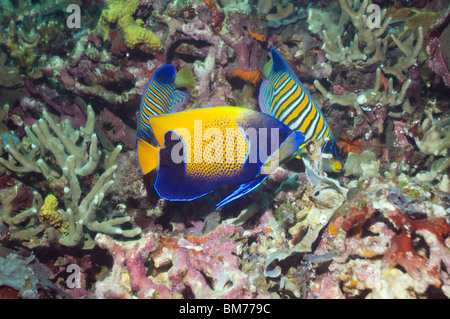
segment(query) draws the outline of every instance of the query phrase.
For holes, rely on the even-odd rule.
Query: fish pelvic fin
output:
[[[260,185],[267,179],[268,175],[266,176],[261,176],[249,182],[239,185],[234,191],[219,202],[216,206],[216,210],[230,202],[235,200],[245,195],[255,189]]]

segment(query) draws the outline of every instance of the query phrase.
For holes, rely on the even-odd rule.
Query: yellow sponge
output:
[[[126,44],[128,48],[133,48],[137,45],[142,43],[147,47],[153,50],[162,50],[162,45],[158,37],[151,31],[142,27],[143,21],[139,19],[135,21],[132,16],[138,8],[139,4],[139,0],[106,0],[106,7],[103,11],[97,25],[98,30],[102,33],[104,42],[109,39],[110,23],[117,23],[119,29],[123,35]]]

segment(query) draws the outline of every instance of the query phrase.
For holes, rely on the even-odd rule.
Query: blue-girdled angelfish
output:
[[[154,186],[160,197],[175,201],[186,201],[196,199],[221,188],[227,186],[226,196],[215,206],[218,208],[248,193],[261,184],[276,167],[280,163],[289,158],[300,146],[304,141],[302,134],[292,130],[281,122],[266,114],[245,108],[228,106],[197,109],[173,113],[168,113],[180,104],[179,93],[168,79],[173,81],[173,77],[158,72],[175,72],[170,68],[161,68],[151,78],[142,98],[141,108],[139,116],[137,152],[142,173],[146,174],[157,168],[157,176]],[[153,90],[161,86],[162,81],[166,89],[163,99]],[[154,108],[164,110],[169,114],[158,115],[152,112]],[[160,98],[152,98],[153,93]]]
[[[306,143],[310,141],[324,137],[330,138],[323,146],[322,152],[333,155],[327,164],[332,171],[337,172],[341,171],[342,165],[338,159],[338,147],[335,141],[330,127],[326,119],[317,103],[306,89],[287,63],[273,47],[270,52],[272,56],[270,73],[267,79],[262,82],[260,89],[258,100],[261,111],[272,116],[285,124],[293,130],[302,132],[305,138],[304,142],[300,147],[299,152],[304,152]]]
[[[176,71],[174,66],[169,64],[164,64],[159,67],[153,72],[146,85],[141,100],[137,124],[137,138],[147,142],[155,146],[158,146],[153,134],[151,127],[148,124],[150,117],[175,112],[181,108],[189,99],[189,94],[179,90],[177,88],[176,82],[182,82],[178,76],[176,79]],[[181,73],[189,73],[187,68],[183,68],[177,75]],[[186,78],[193,77],[192,74],[184,75]],[[185,83],[190,81],[188,80],[183,82]]]

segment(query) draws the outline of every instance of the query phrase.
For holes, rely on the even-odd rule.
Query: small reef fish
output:
[[[174,86],[174,69],[165,67],[155,71],[142,98],[141,111],[146,113],[139,115],[138,140],[137,154],[143,175],[157,168],[157,176],[154,186],[160,197],[174,201],[189,201],[226,187],[226,196],[215,206],[218,208],[250,192],[262,183],[278,164],[291,157],[305,140],[302,133],[290,129],[286,125],[270,116],[257,111],[239,107],[228,106],[197,109],[173,113],[173,110],[186,102],[183,95]],[[160,94],[162,85],[165,89]],[[168,114],[163,114],[162,109]]]
[[[285,124],[293,130],[303,132],[305,139],[304,143],[300,147],[299,152],[305,152],[305,145],[310,141],[324,137],[330,138],[323,147],[322,152],[328,154],[332,154],[332,158],[324,165],[335,172],[341,171],[342,165],[338,159],[338,149],[331,130],[319,106],[306,89],[287,63],[275,49],[271,49],[272,60],[265,67],[263,71],[269,73],[268,79],[264,80],[261,85],[258,99],[260,108],[262,112],[272,116]]]

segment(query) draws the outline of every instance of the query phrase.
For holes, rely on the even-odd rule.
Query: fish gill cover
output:
[[[5,298],[357,298],[450,298],[450,158],[449,90],[450,86],[450,3],[444,0],[387,1],[365,0],[301,1],[281,0],[145,0],[65,1],[0,0],[0,297]],[[171,192],[176,188],[195,192],[196,183],[183,186],[180,170],[163,170],[172,184],[157,184],[159,167],[170,162],[163,140],[146,139],[152,168],[143,176],[138,145],[144,127],[162,127],[163,117],[179,119],[172,131],[187,125],[187,115],[206,111],[208,120],[219,119],[221,107],[243,109],[252,114],[263,114],[279,127],[306,116],[292,131],[289,147],[276,149],[262,167],[282,158],[268,175],[253,175],[236,183],[221,182],[203,196],[183,201],[160,197],[160,188]],[[171,65],[173,70],[195,78],[163,86],[146,86],[153,73],[163,65]],[[140,117],[141,99],[150,93],[152,110],[165,109],[168,114]],[[211,137],[201,136],[203,146],[219,147]],[[244,135],[235,150],[239,154],[250,139]],[[281,59],[289,72],[276,76]],[[240,125],[255,126],[254,115]],[[146,130],[150,134],[165,136],[166,131]],[[204,170],[196,172],[210,178],[215,172]],[[330,134],[319,134],[325,126]],[[275,51],[279,60],[271,63]],[[301,139],[309,133],[316,137]]]

